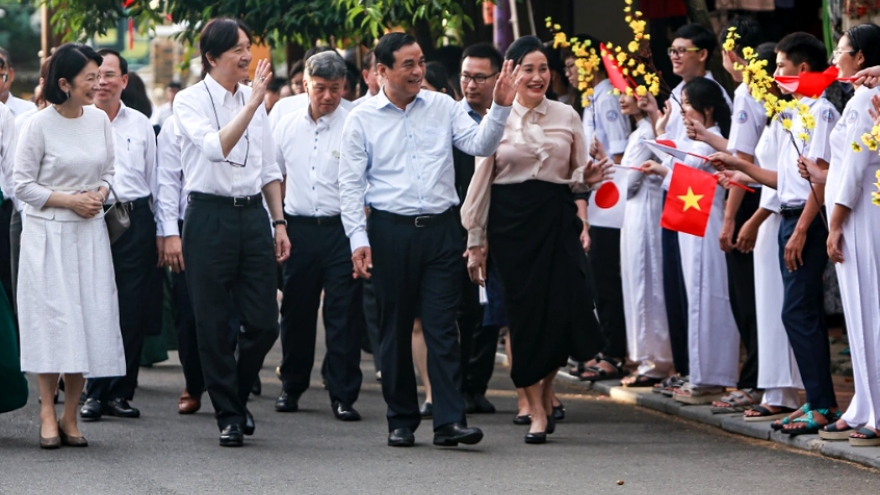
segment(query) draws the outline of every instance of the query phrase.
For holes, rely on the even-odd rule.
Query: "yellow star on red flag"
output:
[[[687,211],[691,208],[694,208],[699,211],[702,211],[699,202],[705,195],[698,195],[694,193],[691,187],[689,187],[686,195],[677,196],[684,202],[683,211]]]

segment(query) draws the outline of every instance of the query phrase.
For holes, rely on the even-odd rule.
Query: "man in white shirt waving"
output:
[[[246,25],[238,19],[216,18],[205,25],[200,36],[200,49],[205,80],[178,93],[175,99],[174,113],[181,136],[184,189],[190,191],[182,242],[188,282],[195,315],[200,354],[206,385],[220,430],[220,446],[242,446],[244,434],[253,434],[256,425],[246,407],[247,397],[267,354],[277,337],[276,264],[288,259],[290,247],[281,205],[281,173],[275,160],[276,151],[263,101],[271,70],[268,60],[259,60],[255,72],[253,89],[238,83],[249,76],[251,34]],[[238,360],[234,355],[235,345],[228,340],[229,290],[233,295],[245,330],[238,337]],[[263,204],[264,197],[271,215],[271,223]]]

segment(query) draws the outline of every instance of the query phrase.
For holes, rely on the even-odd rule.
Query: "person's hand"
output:
[[[734,247],[733,242],[733,235],[735,228],[735,223],[733,218],[724,218],[719,238],[720,249],[726,253],[731,252]]]
[[[874,125],[880,125],[880,95],[874,95],[871,100],[872,108],[868,108],[869,115],[872,117]]]
[[[649,160],[641,164],[640,168],[641,172],[647,175],[657,175],[662,177],[666,176],[669,170],[661,164],[653,160]]]
[[[614,173],[613,166],[613,162],[607,158],[600,160],[589,160],[584,169],[583,178],[583,183],[590,187],[613,178]]]
[[[825,183],[827,175],[827,167],[823,167],[816,162],[801,155],[798,159],[798,169],[800,174],[803,178],[815,183]]]
[[[98,214],[102,210],[103,202],[101,195],[96,192],[84,192],[70,195],[67,201],[68,208],[72,210],[80,216],[87,219],[92,218]]]
[[[272,80],[271,65],[270,61],[267,59],[262,59],[257,62],[254,78],[252,85],[252,91],[249,103],[253,104],[258,106],[263,103],[269,82]]]
[[[585,253],[589,253],[591,246],[591,238],[589,232],[589,225],[587,222],[583,222],[583,227],[582,231],[580,235],[580,241],[583,249]]]
[[[601,161],[605,159],[607,155],[601,142],[594,136],[590,145],[590,149],[589,154],[596,160]]]
[[[352,256],[352,260],[355,274],[357,278],[361,278],[367,280],[371,278],[372,262],[371,247],[360,247],[355,250]]]
[[[469,276],[471,281],[481,286],[485,286],[486,266],[486,257],[485,248],[480,246],[475,246],[467,249],[465,256],[467,259],[467,267]]]
[[[165,266],[164,252],[165,250],[164,246],[164,242],[165,238],[161,236],[156,236],[157,254],[157,267],[161,267]]]
[[[723,152],[715,152],[708,156],[710,164],[718,171],[733,170],[739,170],[739,164],[734,156]]]
[[[638,107],[647,114],[650,118],[658,118],[660,113],[659,107],[656,99],[653,94],[649,92],[644,96],[638,98]]]
[[[700,141],[705,141],[707,137],[707,131],[704,125],[699,121],[694,119],[688,118],[683,118],[686,131],[688,136],[691,140]]]
[[[738,234],[735,244],[736,249],[743,253],[751,253],[754,249],[759,229],[759,225],[750,219],[743,224]]]
[[[873,88],[880,83],[880,66],[874,66],[857,72],[853,77],[855,85],[863,85],[869,88]]]
[[[837,263],[843,263],[844,259],[842,251],[843,234],[841,228],[832,227],[827,238],[826,245],[828,255],[832,262]]]
[[[665,103],[664,110],[665,111],[661,112],[655,125],[655,132],[657,136],[665,134],[667,125],[670,118],[673,112],[671,101],[667,100]]]
[[[494,102],[501,106],[511,106],[517,91],[523,79],[520,73],[520,66],[513,67],[513,60],[508,60],[504,62],[494,89]]]
[[[182,244],[180,236],[167,236],[164,241],[164,265],[169,266],[173,273],[179,273],[185,270],[184,260],[182,250]]]
[[[281,224],[275,226],[274,242],[276,258],[277,262],[280,264],[287,260],[290,256],[291,244],[287,233],[286,226]]]
[[[791,272],[795,271],[804,264],[803,261],[802,254],[806,239],[806,234],[795,231],[788,240],[784,249],[784,260],[786,268]]]

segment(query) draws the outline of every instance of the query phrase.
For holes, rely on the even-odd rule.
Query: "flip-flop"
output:
[[[635,376],[633,381],[628,383],[621,382],[621,386],[629,388],[654,387],[655,385],[663,382],[663,379],[654,377],[650,377],[645,375],[640,374]]]
[[[794,418],[791,418],[791,414],[781,419],[779,423],[774,422],[770,424],[771,429],[775,431],[779,431],[783,430],[784,426],[791,423],[792,420],[800,417],[810,411],[810,403],[806,403],[802,406],[796,412],[795,410],[792,414],[797,413],[798,411],[802,414]]]
[[[718,386],[711,386],[705,387],[699,386],[695,386],[690,383],[686,383],[673,393],[673,399],[678,402],[691,405],[700,405],[709,404],[713,401],[723,396],[724,392],[724,387]]]
[[[772,421],[785,418],[790,414],[795,411],[795,409],[784,407],[780,407],[780,412],[775,413],[765,406],[760,405],[751,408],[752,411],[756,411],[760,414],[756,416],[743,416],[745,422],[753,422]]]
[[[627,374],[622,361],[618,362],[610,358],[597,356],[597,360],[606,362],[612,365],[614,369],[613,371],[608,371],[602,368],[598,365],[586,367],[583,372],[590,372],[595,373],[591,376],[584,376],[582,372],[578,377],[580,381],[593,382],[607,380],[619,379],[623,377]]]
[[[833,441],[840,440],[844,441],[849,439],[852,432],[853,434],[853,428],[846,424],[843,428],[839,428],[836,423],[830,423],[818,431],[820,438]]]
[[[855,447],[868,446],[876,446],[880,445],[880,436],[878,433],[866,428],[861,428],[854,432],[865,436],[865,438],[861,438],[849,436],[849,441],[850,445]]]
[[[760,396],[758,392],[753,389],[741,389],[732,392],[718,401],[729,405],[727,406],[712,406],[710,411],[714,414],[726,414],[742,412],[748,407],[754,406],[760,402]]]

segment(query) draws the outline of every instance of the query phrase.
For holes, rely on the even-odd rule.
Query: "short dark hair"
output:
[[[490,62],[491,70],[498,73],[501,69],[503,64],[503,56],[492,43],[479,43],[468,46],[463,52],[461,61],[463,62],[466,57],[475,58],[488,59]]]
[[[267,91],[274,93],[279,93],[282,87],[284,87],[287,83],[287,79],[276,77],[271,79],[267,85]]]
[[[152,104],[147,94],[146,86],[141,78],[137,73],[134,72],[129,75],[128,83],[121,93],[121,100],[126,106],[142,113],[147,117],[151,117],[152,113]]]
[[[743,56],[743,48],[748,47],[755,48],[764,42],[765,38],[760,25],[755,19],[749,16],[737,16],[729,21],[719,35],[719,41],[723,43],[727,38],[730,28],[735,28],[734,48],[735,53],[740,56]]]
[[[724,92],[719,84],[704,77],[697,77],[692,79],[684,86],[683,91],[687,96],[689,104],[696,110],[701,113],[711,108],[715,124],[718,125],[722,133],[725,138],[729,136],[731,121],[731,111],[726,101]]]
[[[697,48],[706,50],[710,58],[717,48],[718,42],[714,33],[700,24],[694,23],[690,23],[678,28],[673,35],[673,39],[680,38],[690,40]]]
[[[94,61],[99,67],[104,59],[90,47],[77,43],[66,43],[55,50],[51,57],[45,82],[44,93],[46,100],[54,104],[63,104],[68,98],[67,94],[60,89],[59,79],[66,79],[71,85],[75,78],[89,62]]]
[[[348,83],[350,88],[355,89],[353,90],[358,91],[359,83],[362,81],[361,72],[357,65],[349,61],[343,61],[346,68],[345,74],[345,78]]]
[[[234,47],[238,42],[238,30],[241,29],[246,35],[249,42],[252,41],[252,33],[249,27],[242,20],[235,18],[215,18],[208,22],[202,30],[200,34],[199,48],[201,53],[202,70],[204,74],[209,73],[211,68],[208,57],[209,55],[215,59],[219,57],[224,53]]]
[[[807,64],[810,72],[819,72],[823,71],[828,67],[827,56],[827,52],[824,43],[814,36],[805,32],[795,32],[786,36],[776,45],[776,53],[784,53],[786,57],[795,65],[800,65],[802,62]]]
[[[867,23],[851,27],[844,33],[849,39],[850,45],[855,52],[862,51],[865,60],[860,69],[876,66],[880,64],[880,31],[880,27],[872,23]]]
[[[445,67],[441,62],[434,61],[426,64],[426,68],[424,78],[426,82],[435,88],[439,92],[443,92],[448,95],[454,97],[455,95],[453,87],[450,83],[448,73]]]
[[[547,51],[542,41],[535,36],[530,35],[521,37],[516,40],[510,45],[505,54],[505,60],[513,60],[515,65],[521,64],[525,56],[535,51],[539,51],[547,57]]]
[[[176,81],[171,81],[165,85],[166,89],[174,89],[178,90],[182,89],[182,85],[180,82]]]
[[[416,39],[412,36],[404,33],[398,33],[394,32],[383,35],[379,41],[374,51],[377,62],[382,64],[390,68],[394,68],[395,57],[394,53],[404,47],[417,43]]]
[[[288,72],[288,79],[292,79],[295,74],[299,73],[304,73],[305,67],[305,60],[298,60],[291,66]]]
[[[376,62],[374,50],[370,50],[365,53],[362,59],[362,70],[370,70],[374,68]]]
[[[0,57],[2,57],[2,61],[0,61],[0,67],[3,67],[4,62],[7,68],[12,68],[12,62],[11,57],[8,51],[4,48],[0,46]]]
[[[102,48],[96,52],[104,58],[108,55],[112,55],[116,57],[119,61],[121,75],[125,75],[128,74],[128,65],[126,59],[122,57],[120,53],[114,50],[107,48]]]

